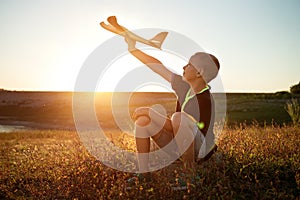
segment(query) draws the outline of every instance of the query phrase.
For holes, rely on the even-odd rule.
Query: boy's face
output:
[[[183,80],[187,82],[189,82],[199,77],[197,69],[190,63],[189,63],[183,67]]]

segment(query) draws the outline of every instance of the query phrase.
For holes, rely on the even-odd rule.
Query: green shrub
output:
[[[292,99],[288,101],[287,102],[285,106],[285,109],[290,116],[294,125],[299,124],[300,122],[300,106],[297,100],[297,99],[292,98],[294,99]]]

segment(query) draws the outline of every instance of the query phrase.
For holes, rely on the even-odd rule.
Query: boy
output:
[[[169,144],[174,138],[183,160],[185,173],[191,176],[195,175],[195,166],[196,162],[202,162],[206,160],[215,152],[217,147],[214,143],[213,133],[214,117],[214,103],[209,88],[208,83],[217,76],[219,68],[219,63],[216,57],[210,54],[202,52],[195,53],[189,60],[189,63],[183,67],[183,76],[178,75],[173,73],[158,60],[151,56],[146,54],[135,47],[136,42],[127,36],[125,40],[127,43],[129,52],[153,71],[158,74],[170,83],[177,96],[177,106],[176,111],[170,119],[152,108],[146,107],[137,108],[132,116],[135,122],[135,133],[138,158],[139,171],[142,172],[144,177],[150,176],[145,172],[149,171],[150,138],[152,138],[157,145],[162,148]],[[210,137],[204,138],[209,133]],[[161,130],[155,131],[157,127]]]

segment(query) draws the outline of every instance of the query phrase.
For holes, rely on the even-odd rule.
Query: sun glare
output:
[[[131,73],[135,73],[134,70],[143,67],[148,68],[145,66],[134,57],[128,53],[113,61],[110,65],[106,67],[103,73],[99,78],[97,88],[97,92],[114,92],[112,91],[120,92],[124,92],[124,91],[120,91],[116,88],[120,81],[126,81],[126,76]],[[149,50],[143,50],[147,53],[159,59],[166,66],[171,70],[178,74],[182,74],[182,67],[186,62],[186,61],[173,54],[164,51],[148,49]],[[139,85],[135,85],[134,89],[131,90],[142,92],[170,92],[171,90],[169,85],[164,83],[163,77],[162,79],[163,81],[158,83],[154,81],[146,82]],[[126,84],[131,85],[131,79],[124,83]],[[140,74],[136,74],[137,78]],[[133,92],[131,91],[125,91],[127,92]]]

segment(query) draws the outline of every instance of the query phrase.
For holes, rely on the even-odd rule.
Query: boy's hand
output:
[[[137,120],[138,117],[143,116],[149,116],[149,107],[139,107],[141,108],[137,108],[134,112],[132,116],[132,117],[134,121]]]
[[[135,44],[136,46],[136,41],[130,38],[128,34],[125,34],[125,41],[127,42],[128,46],[128,51],[131,51],[136,50]]]

